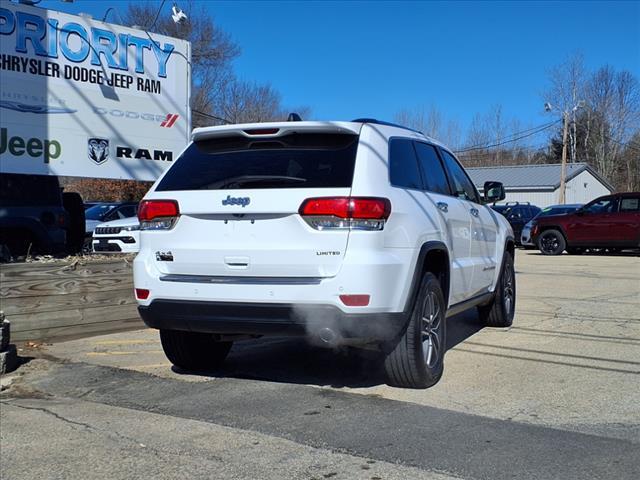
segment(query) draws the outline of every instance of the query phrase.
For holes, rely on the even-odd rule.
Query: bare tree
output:
[[[136,25],[142,28],[164,35],[187,40],[191,43],[191,61],[192,87],[191,106],[192,110],[208,112],[214,103],[221,87],[232,78],[231,63],[240,53],[238,45],[232,41],[230,35],[218,26],[203,5],[196,6],[195,2],[190,1],[182,6],[189,19],[186,23],[177,24],[168,16],[159,14],[157,3],[146,2],[130,2],[124,20],[130,25]]]
[[[240,49],[228,33],[218,26],[203,4],[198,5],[192,0],[182,6],[190,21],[177,25],[167,16],[159,16],[158,4],[147,2],[130,3],[125,18],[128,24],[137,26],[162,34],[177,38],[185,39],[191,42],[192,91],[191,98],[192,117],[194,126],[202,126],[229,123],[276,120],[286,118],[279,93],[269,84],[262,85],[237,79],[232,68],[232,61],[240,54]],[[308,116],[310,112],[309,107],[300,107],[301,111]]]
[[[428,110],[423,107],[419,107],[412,109],[402,109],[395,115],[394,119],[396,123],[412,128],[440,141],[455,149],[460,145],[461,131],[459,122],[455,119],[447,119],[443,113],[432,103]]]
[[[569,135],[569,154],[570,162],[575,162],[577,157],[577,140],[576,111],[575,107],[585,98],[585,72],[583,56],[581,53],[573,53],[565,62],[550,69],[548,74],[550,85],[544,95],[544,100],[551,103],[558,113],[567,112],[570,116],[571,121]]]

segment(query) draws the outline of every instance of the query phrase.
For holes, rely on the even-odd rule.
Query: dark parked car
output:
[[[493,205],[492,208],[504,216],[508,220],[512,227],[517,244],[520,241],[522,230],[525,225],[541,211],[540,208],[527,202],[522,203],[518,202],[507,202],[506,204],[500,205]]]
[[[62,192],[57,176],[33,175],[3,173],[0,177],[0,248],[2,252],[2,259],[6,261],[13,257],[23,256],[27,253],[49,254],[76,253],[80,251],[84,236],[84,211],[81,196],[73,192]]]
[[[543,217],[534,220],[532,228],[532,238],[542,253],[548,255],[559,255],[566,249],[569,254],[576,254],[581,253],[586,249],[605,249],[614,250],[635,248],[640,248],[640,192],[631,192],[604,196],[596,199],[572,213]]]

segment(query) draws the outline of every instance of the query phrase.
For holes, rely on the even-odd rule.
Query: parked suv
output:
[[[640,192],[631,192],[604,196],[596,199],[571,213],[538,218],[533,221],[531,233],[533,240],[543,254],[550,255],[559,255],[566,249],[569,254],[580,254],[587,248],[626,249],[631,248],[635,249],[640,247]]]
[[[130,217],[106,222],[98,224],[94,230],[92,238],[93,252],[107,253],[111,252],[118,253],[136,253],[139,249],[139,221],[137,217]]]
[[[516,243],[520,244],[521,235],[524,227],[530,220],[540,213],[541,209],[538,207],[527,202],[508,202],[505,204],[497,205],[493,205],[492,208],[503,215],[509,222],[513,230]]]
[[[82,246],[84,227],[84,212],[82,200],[79,194],[74,192],[63,192],[57,176],[2,173],[0,177],[0,246],[2,261],[8,261],[12,258],[23,256],[28,253],[47,254],[79,253]]]
[[[159,329],[163,349],[171,362],[182,369],[205,369],[222,363],[234,340],[266,335],[305,335],[327,345],[342,344],[380,348],[391,385],[422,388],[435,384],[442,375],[446,343],[446,317],[477,306],[483,321],[492,326],[511,326],[515,309],[514,240],[509,222],[482,203],[504,199],[504,188],[499,182],[486,182],[484,201],[450,149],[418,132],[387,123],[364,119],[351,122],[292,122],[219,126],[194,130],[193,141],[150,190],[140,205],[141,249],[134,262],[134,280],[140,315],[148,326]]]

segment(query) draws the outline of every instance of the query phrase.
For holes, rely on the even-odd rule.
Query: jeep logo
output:
[[[50,163],[50,159],[57,159],[61,154],[61,146],[59,142],[55,140],[32,138],[26,139],[18,136],[9,137],[7,128],[0,128],[0,154],[4,154],[7,150],[12,155],[18,157],[25,154],[33,158],[43,158],[45,164]]]
[[[250,198],[248,197],[232,197],[228,194],[227,198],[222,200],[222,204],[223,206],[234,205],[240,205],[244,207],[250,204]]]

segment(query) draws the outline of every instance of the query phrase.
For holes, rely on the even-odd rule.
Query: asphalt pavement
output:
[[[22,347],[21,356],[35,358],[3,381],[0,409],[1,478],[359,478],[371,480],[400,478],[535,479],[640,478],[640,281],[640,259],[636,256],[577,256],[545,257],[533,252],[518,251],[516,262],[518,293],[516,318],[512,329],[482,328],[473,312],[450,319],[445,374],[439,385],[427,390],[396,389],[386,385],[377,356],[366,352],[324,350],[293,339],[258,340],[236,344],[225,366],[217,371],[191,374],[172,368],[162,353],[156,331],[145,330],[84,339],[33,348]]]

